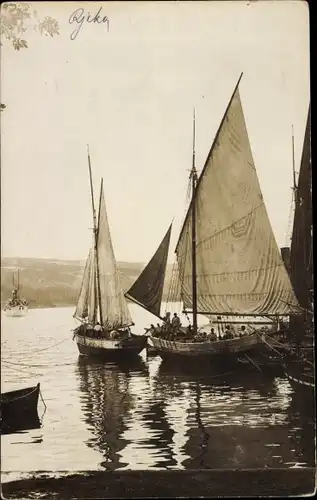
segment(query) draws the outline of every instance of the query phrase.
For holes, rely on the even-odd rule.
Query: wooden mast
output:
[[[294,133],[293,124],[292,127],[292,157],[293,175],[293,186],[294,196],[295,208],[296,208],[298,200],[298,191],[296,181],[295,163],[295,159],[294,140]]]
[[[190,175],[192,182],[192,296],[193,302],[192,306],[193,310],[193,330],[195,334],[197,331],[197,287],[196,252],[196,205],[195,201],[197,178],[197,172],[195,166],[195,110],[194,108],[193,119],[193,144],[192,165],[192,169]]]
[[[103,317],[101,303],[100,279],[99,268],[99,260],[97,248],[98,234],[100,219],[100,210],[101,202],[103,191],[103,177],[101,180],[99,203],[98,228],[96,238],[96,254],[97,274],[97,282],[98,290],[99,308],[100,324],[103,325]]]
[[[101,298],[100,293],[100,288],[99,265],[98,259],[97,242],[97,234],[98,228],[97,230],[96,214],[94,200],[93,185],[92,181],[91,162],[90,157],[89,146],[87,145],[89,173],[90,180],[91,196],[92,201],[93,221],[94,243],[94,247],[96,262],[97,280],[97,284],[94,278],[95,292],[95,297],[98,297],[99,304],[100,322],[102,324]],[[95,300],[94,305],[94,313],[93,318],[95,322],[97,314],[96,313],[97,305]]]

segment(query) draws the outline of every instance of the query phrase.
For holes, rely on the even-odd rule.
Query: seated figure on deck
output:
[[[94,327],[94,335],[95,337],[99,337],[100,336],[102,331],[102,327],[98,321]]]
[[[225,330],[224,337],[222,337],[226,340],[235,338],[234,337],[234,335],[232,331],[229,326],[230,325],[226,325]]]
[[[242,337],[246,335],[247,334],[245,325],[242,325],[241,327],[239,336]]]
[[[88,323],[86,327],[86,331],[85,332],[88,337],[92,337],[93,333],[93,327],[91,323]]]
[[[209,334],[207,335],[207,339],[211,341],[215,341],[217,340],[217,336],[215,332],[214,328],[211,328],[211,330]]]
[[[157,323],[157,325],[155,329],[155,332],[156,336],[160,336],[161,332],[161,327],[159,323]]]
[[[156,330],[153,324],[152,325],[151,323],[150,328],[145,328],[145,335],[148,336],[153,336],[156,332]]]

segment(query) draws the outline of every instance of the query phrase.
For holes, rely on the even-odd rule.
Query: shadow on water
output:
[[[314,436],[312,408],[305,413],[302,400],[295,394],[285,378],[271,376],[254,370],[247,370],[217,373],[196,371],[188,367],[184,370],[163,362],[158,358],[150,358],[145,363],[141,357],[132,363],[102,363],[80,357],[76,368],[79,384],[83,419],[92,436],[86,441],[86,445],[99,451],[103,457],[100,465],[108,470],[123,469],[230,469],[291,467],[297,464],[313,466],[314,460]]]
[[[87,443],[87,445],[100,451],[104,458],[100,465],[109,470],[115,470],[125,465],[120,462],[119,453],[127,443],[121,436],[126,428],[124,422],[125,415],[134,404],[133,399],[129,393],[129,383],[133,373],[143,377],[147,372],[147,367],[141,357],[128,361],[123,360],[118,362],[106,363],[97,359],[79,356],[77,368],[80,384],[81,397],[84,419],[93,436]]]

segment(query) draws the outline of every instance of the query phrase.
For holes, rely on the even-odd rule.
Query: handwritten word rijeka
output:
[[[83,8],[76,9],[71,15],[69,19],[69,24],[77,23],[76,29],[72,32],[70,36],[71,40],[75,40],[80,30],[83,26],[85,22],[90,23],[105,24],[107,27],[107,31],[109,31],[109,18],[105,15],[101,15],[102,7],[100,7],[97,13],[93,15],[89,11],[87,15]]]

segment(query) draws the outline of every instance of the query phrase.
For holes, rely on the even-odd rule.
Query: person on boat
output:
[[[174,315],[172,319],[172,325],[173,331],[177,332],[176,331],[180,329],[181,323],[180,319],[177,314],[178,313],[174,313]]]
[[[156,336],[160,336],[161,332],[161,327],[159,323],[157,323],[157,325],[155,329],[155,332]]]
[[[207,338],[209,338],[207,339],[211,341],[215,341],[217,340],[217,336],[215,331],[214,328],[211,328],[210,334],[208,334]]]
[[[246,329],[245,325],[242,325],[241,327],[239,336],[241,337],[245,336],[247,332],[246,333]]]
[[[95,337],[99,337],[101,335],[102,327],[98,321],[94,327],[94,335]]]
[[[120,335],[118,331],[116,330],[112,330],[109,335],[110,339],[114,340],[119,338],[119,334]]]
[[[163,317],[163,321],[165,325],[165,326],[169,326],[171,322],[170,315],[171,317],[171,313],[170,312],[166,312],[164,319]]]
[[[86,334],[88,337],[92,337],[93,331],[93,325],[90,323],[88,323],[86,327]]]
[[[151,323],[150,328],[145,328],[145,335],[147,336],[151,336],[155,335],[156,331],[156,330],[153,324],[152,325]]]
[[[234,335],[229,325],[226,325],[225,330],[224,337],[222,337],[226,340],[235,338],[234,337]]]

